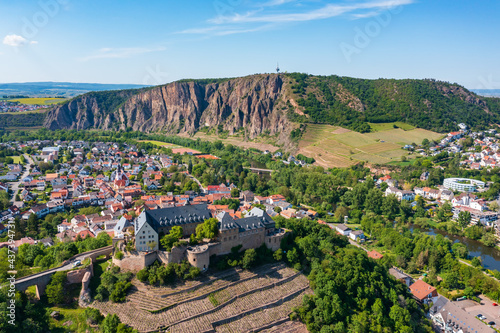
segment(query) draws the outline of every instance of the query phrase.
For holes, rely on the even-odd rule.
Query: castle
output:
[[[158,260],[164,263],[177,262],[186,259],[194,266],[206,271],[210,263],[210,257],[214,255],[222,255],[230,253],[232,248],[241,245],[241,250],[260,247],[263,243],[273,251],[279,249],[281,241],[286,234],[285,230],[275,228],[275,221],[264,211],[255,207],[250,210],[244,218],[234,220],[228,213],[222,212],[217,215],[219,232],[215,241],[211,243],[195,246],[189,246],[175,247],[169,252],[159,250],[159,240],[162,235],[169,233],[173,226],[181,226],[183,230],[183,238],[195,233],[196,227],[207,219],[213,217],[211,212],[206,204],[201,204],[142,211],[137,220],[135,226],[135,243],[138,256],[130,256],[120,260],[113,260],[117,265],[133,271],[137,271]]]

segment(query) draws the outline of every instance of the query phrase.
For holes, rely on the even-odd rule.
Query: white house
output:
[[[386,197],[387,196],[391,194],[393,194],[397,197],[399,201],[403,200],[407,200],[411,201],[414,200],[415,196],[415,193],[412,191],[401,190],[397,188],[393,187],[388,187],[385,192]]]
[[[349,235],[349,237],[353,240],[357,242],[363,242],[365,238],[364,232],[361,230],[353,230]]]
[[[344,236],[349,236],[349,234],[353,231],[350,228],[343,224],[334,225],[337,232]]]

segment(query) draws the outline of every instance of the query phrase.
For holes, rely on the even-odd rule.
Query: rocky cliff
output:
[[[276,136],[278,143],[290,143],[290,133],[301,123],[313,122],[337,125],[361,132],[371,131],[370,123],[383,123],[401,121],[419,127],[440,132],[457,131],[457,124],[463,122],[476,129],[484,129],[500,122],[500,99],[483,98],[456,84],[433,80],[403,80],[385,79],[371,80],[334,76],[315,76],[297,73],[285,74],[262,74],[230,79],[185,80],[151,88],[87,93],[55,107],[47,112],[43,125],[50,129],[90,129],[121,130],[129,129],[146,132],[160,131],[169,134],[193,134],[201,129],[239,135],[250,140],[262,134]],[[300,137],[299,133],[293,133],[295,138]]]
[[[89,93],[76,98],[63,105],[57,106],[48,112],[45,121],[45,126],[50,129],[87,129],[92,128],[109,130],[130,128],[134,130],[146,132],[159,131],[170,133],[194,133],[205,126],[233,134],[238,131],[244,131],[246,137],[253,138],[265,132],[271,135],[277,135],[285,138],[292,129],[285,112],[286,100],[284,90],[285,83],[281,75],[252,75],[254,76],[210,82],[198,81],[182,81],[147,89],[97,93]]]

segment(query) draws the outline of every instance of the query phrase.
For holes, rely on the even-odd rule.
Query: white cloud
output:
[[[353,0],[342,3],[334,4],[331,3],[315,9],[297,10],[298,6],[293,6],[295,12],[290,12],[290,8],[284,8],[280,10],[286,4],[293,2],[301,3],[300,1],[294,0],[269,0],[258,5],[259,9],[242,13],[236,13],[229,15],[218,16],[208,20],[208,26],[204,27],[184,30],[179,32],[185,34],[203,34],[209,36],[217,36],[266,30],[279,25],[296,22],[303,22],[328,19],[340,16],[345,15],[353,19],[359,19],[368,18],[380,14],[382,11],[414,3],[417,0]]]
[[[17,47],[22,46],[28,43],[28,41],[23,37],[19,35],[13,34],[9,35],[6,35],[3,40],[3,44],[10,46]]]
[[[38,44],[38,41],[32,41],[29,43],[33,45],[34,44]]]
[[[85,57],[79,58],[80,61],[86,61],[100,59],[123,58],[127,58],[138,55],[148,53],[162,51],[166,49],[164,47],[154,48],[131,47],[133,48],[103,48],[99,50],[93,54]]]
[[[258,22],[275,23],[300,22],[327,19],[361,10],[387,9],[410,4],[414,2],[414,0],[383,0],[381,1],[373,1],[358,3],[352,3],[339,5],[337,4],[329,4],[319,9],[301,13],[292,13],[264,15],[256,15],[256,12],[250,12],[243,15],[239,14],[235,14],[231,16],[220,16],[208,21],[214,24],[224,24],[231,23],[235,24],[240,23],[254,23]]]

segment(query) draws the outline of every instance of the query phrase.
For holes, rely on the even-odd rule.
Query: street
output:
[[[22,207],[24,202],[20,201],[15,201],[16,194],[19,189],[19,185],[21,184],[22,180],[30,174],[31,166],[33,163],[33,161],[29,155],[25,154],[24,155],[24,156],[27,162],[27,164],[25,164],[25,169],[23,173],[17,181],[9,184],[10,189],[12,192],[12,197],[10,201],[14,205],[18,207]]]

